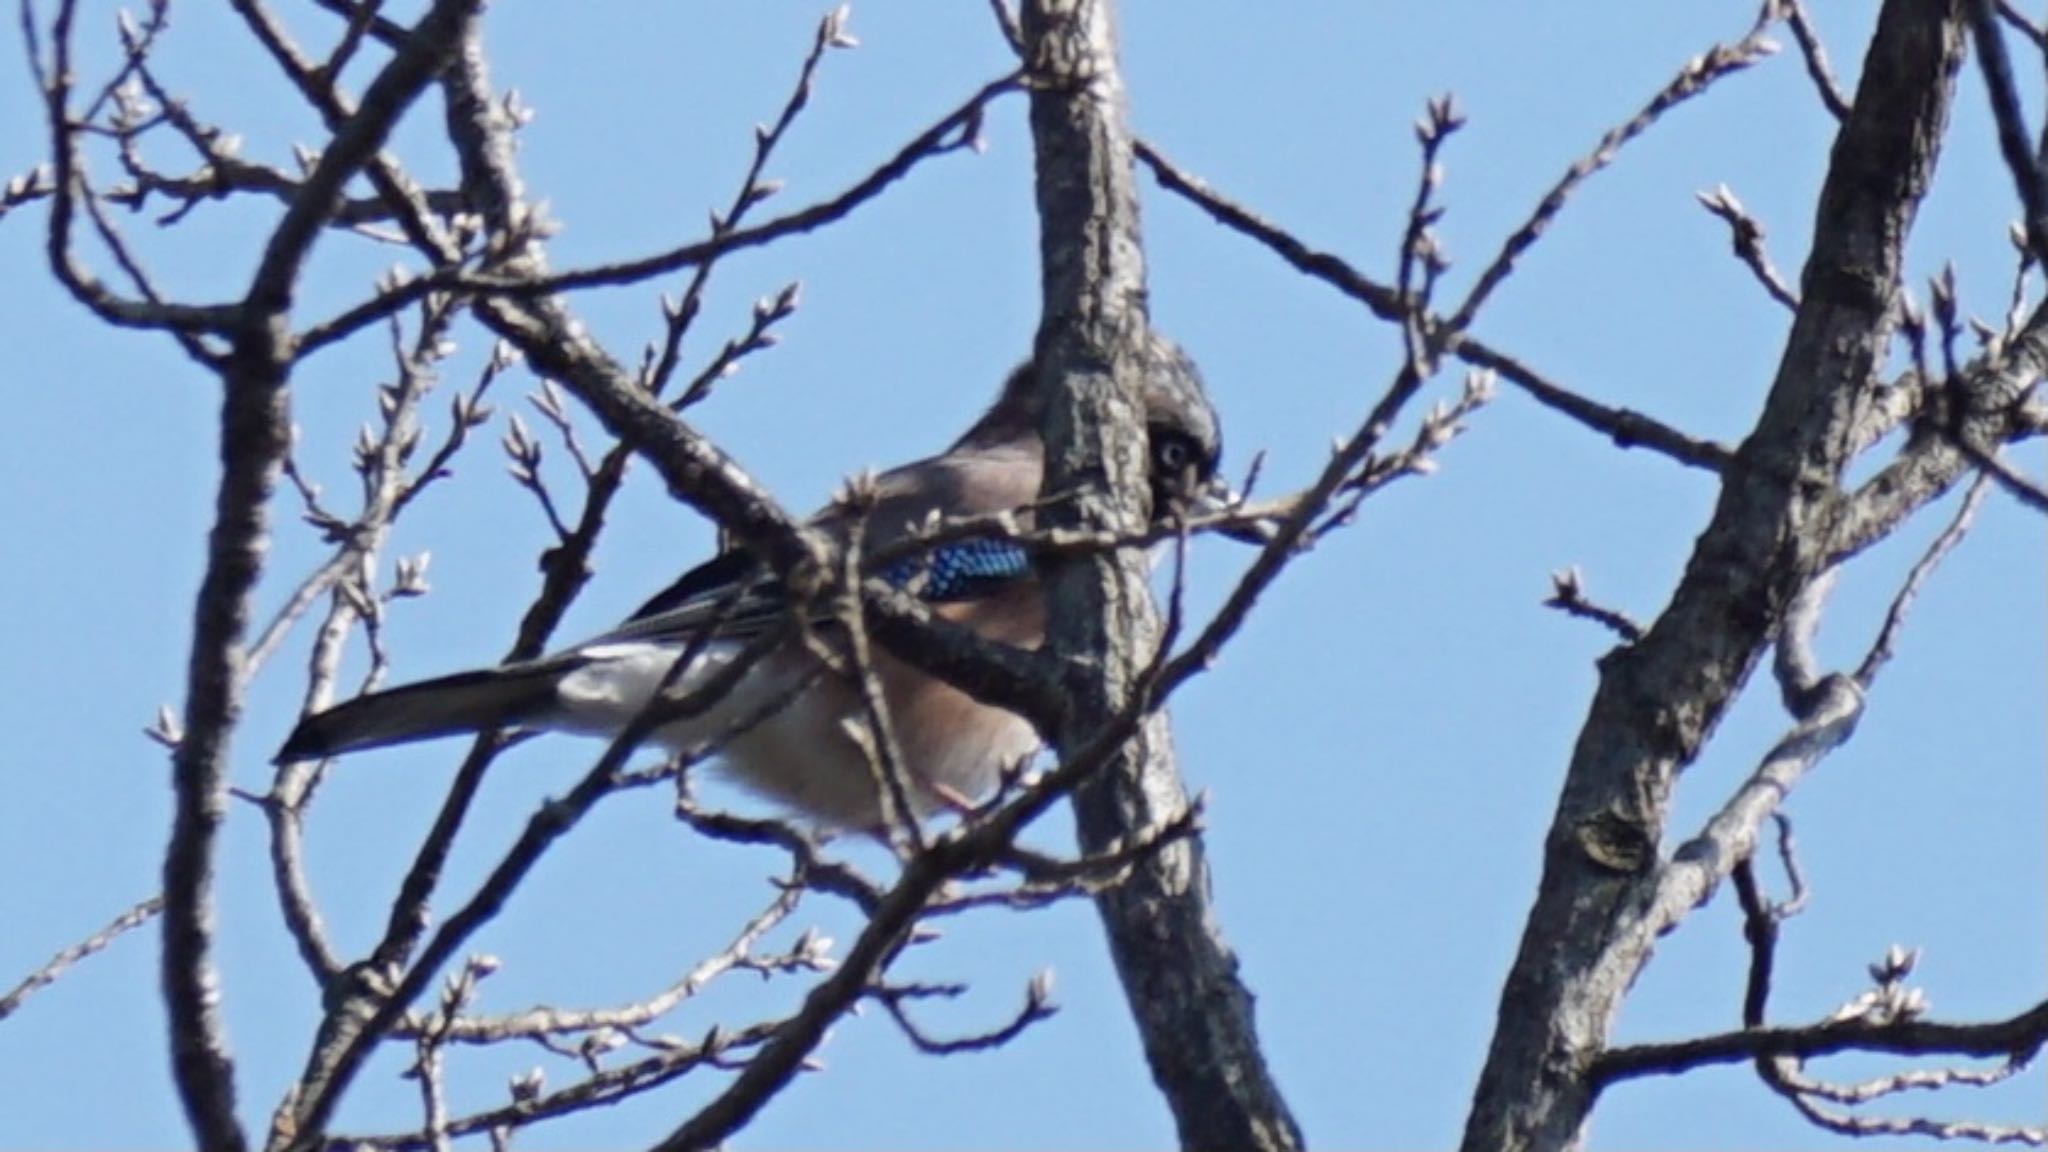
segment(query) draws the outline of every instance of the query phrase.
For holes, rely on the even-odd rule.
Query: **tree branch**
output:
[[[1727,447],[1697,439],[1641,413],[1602,404],[1559,386],[1516,358],[1464,332],[1452,330],[1444,317],[1428,316],[1421,321],[1423,327],[1440,335],[1445,354],[1495,372],[1542,404],[1608,437],[1620,447],[1647,447],[1687,465],[1713,471],[1725,470],[1734,455]],[[1338,256],[1317,249],[1177,167],[1153,146],[1137,140],[1133,150],[1163,187],[1192,202],[1220,224],[1265,246],[1298,271],[1324,283],[1364,305],[1376,317],[1400,325],[1405,314],[1400,292],[1369,277]]]
[[[1886,355],[1904,243],[1932,172],[1962,54],[1960,15],[1953,4],[1889,0],[1867,55],[1858,97],[1838,137],[1817,212],[1814,245],[1802,279],[1801,306],[1763,414],[1724,481],[1719,504],[1669,605],[1641,641],[1603,659],[1599,687],[1578,741],[1546,845],[1543,878],[1501,1002],[1498,1026],[1464,1134],[1466,1151],[1568,1148],[1576,1143],[1595,1096],[1590,1075],[1623,997],[1679,899],[1655,861],[1677,772],[1692,760],[1751,672],[1793,597],[1827,562],[1827,547],[1809,527],[1833,517],[1859,399]]]
[[[1048,389],[1045,492],[1080,492],[1044,513],[1049,524],[1126,532],[1145,523],[1145,461],[1138,381],[1155,355],[1144,305],[1144,270],[1130,138],[1110,0],[1026,0],[1020,25],[1031,73],[1031,109],[1041,241],[1043,308],[1035,353],[1041,388]],[[1258,1048],[1251,995],[1237,977],[1237,962],[1216,925],[1200,838],[1190,835],[1135,863],[1130,878],[1097,897],[1115,961],[1157,1084],[1169,1101],[1185,1148],[1296,1148],[1303,1141]],[[1127,552],[1066,560],[1050,566],[1048,646],[1055,661],[1071,668],[1070,702],[1051,737],[1069,757],[1110,731],[1115,718],[1145,705],[1144,671],[1162,639],[1143,561]],[[1163,715],[1153,715],[1075,795],[1077,825],[1084,852],[1099,855],[1188,808]]]
[[[1598,1057],[1589,1075],[1597,1089],[1641,1076],[1678,1074],[1696,1067],[1784,1056],[1807,1058],[1854,1051],[1903,1055],[1943,1055],[2030,1060],[2048,1041],[2048,1000],[2007,1019],[1980,1023],[1949,1023],[1908,1019],[1881,1024],[1858,1018],[1799,1027],[1755,1028],[1669,1043],[1634,1045],[1611,1050]]]
[[[197,1141],[221,1152],[241,1152],[247,1142],[235,1113],[233,1071],[219,1008],[218,978],[213,962],[212,873],[216,840],[226,812],[229,741],[242,705],[245,633],[266,544],[268,500],[289,442],[285,386],[291,360],[288,317],[300,268],[342,189],[375,155],[392,128],[440,68],[445,40],[435,40],[475,7],[476,0],[441,0],[423,17],[416,38],[394,56],[367,89],[361,109],[342,125],[306,182],[305,195],[293,204],[272,234],[240,308],[223,374],[225,393],[221,426],[222,475],[205,576],[197,598],[183,739],[174,754],[176,815],[165,859],[165,939],[161,974],[171,1025],[174,1075]]]
[[[14,1014],[30,995],[54,982],[76,963],[102,950],[123,934],[146,923],[162,910],[162,899],[158,896],[151,896],[124,912],[85,940],[64,949],[0,997],[0,1021]]]

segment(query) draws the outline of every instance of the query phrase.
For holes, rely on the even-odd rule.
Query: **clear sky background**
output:
[[[1553,570],[1580,564],[1595,599],[1647,619],[1660,610],[1712,505],[1710,478],[1645,452],[1626,453],[1507,390],[1443,456],[1441,473],[1375,497],[1356,526],[1295,564],[1215,670],[1175,701],[1183,771],[1205,792],[1219,915],[1256,993],[1265,1049],[1311,1142],[1334,1147],[1442,1147],[1457,1138],[1535,881],[1541,840],[1608,635],[1540,607]],[[47,281],[34,208],[0,222],[6,644],[0,646],[0,986],[155,889],[168,819],[165,753],[139,735],[161,703],[177,704],[216,473],[216,387],[164,340],[102,329]],[[1456,292],[1564,168],[1710,43],[1741,35],[1755,5],[1129,1],[1122,25],[1136,128],[1175,160],[1309,240],[1388,276],[1418,164],[1410,127],[1430,96],[1454,91],[1471,122],[1448,149],[1444,229]],[[1814,905],[1787,927],[1772,1012],[1783,1023],[1815,1019],[1865,987],[1864,966],[1894,942],[1927,948],[1919,976],[1941,1018],[2001,1017],[2040,998],[2048,965],[2042,520],[1999,495],[1925,595],[1855,737],[1791,797]],[[1012,96],[990,115],[987,152],[934,162],[842,225],[722,264],[693,351],[701,361],[763,295],[801,279],[801,314],[694,418],[795,509],[819,504],[847,473],[928,453],[958,434],[1030,345],[1039,294],[1024,101]],[[1673,115],[1583,192],[1481,319],[1477,333],[1583,393],[1733,443],[1757,414],[1787,327],[1693,195],[1727,181],[1767,226],[1774,260],[1796,282],[1833,126],[1790,51]],[[520,156],[529,189],[567,226],[551,249],[558,267],[641,253],[699,237],[783,99],[825,3],[619,3],[494,5],[494,79],[537,111]],[[1008,1018],[1033,971],[1052,967],[1062,1014],[996,1054],[922,1058],[877,1013],[842,1022],[810,1074],[735,1140],[736,1148],[1151,1148],[1172,1142],[1089,907],[957,920],[903,971],[974,987],[924,1016],[933,1031],[974,1031]],[[1155,320],[1199,357],[1226,422],[1232,466],[1266,451],[1268,492],[1307,479],[1398,368],[1391,334],[1357,308],[1148,185],[1146,222]],[[544,864],[478,945],[503,958],[481,1007],[606,1004],[662,986],[767,899],[776,857],[698,842],[653,791],[612,799]],[[0,1025],[0,1146],[167,1148],[189,1140],[168,1082],[152,932],[124,939]],[[1010,63],[981,3],[872,0],[852,12],[860,50],[829,57],[813,103],[774,165],[782,211],[834,194]],[[395,607],[387,633],[400,679],[495,661],[534,589],[545,524],[492,445],[530,378],[503,382],[497,423],[396,532],[395,554],[432,550],[432,596]],[[278,921],[256,812],[236,808],[219,864],[224,1001],[249,1125],[258,1129],[305,1054],[317,998]],[[351,757],[329,780],[310,825],[313,878],[332,931],[351,956],[368,944],[460,753],[455,743]],[[1954,260],[1968,310],[1995,319],[2010,285],[2012,198],[1972,71],[1910,261],[1915,284]],[[1617,1087],[1596,1112],[1594,1149],[1770,1149],[1829,1145],[1741,1067]],[[221,5],[185,3],[163,64],[200,114],[244,132],[249,155],[282,164],[310,122]],[[1618,1039],[1673,1038],[1737,1026],[1745,957],[1726,891],[1666,940],[1629,1001]],[[711,532],[639,469],[561,640],[600,631],[712,549]],[[293,382],[308,469],[346,507],[349,445],[390,362],[372,340],[315,362]],[[458,854],[454,891],[465,891],[541,801],[583,773],[598,745],[553,737],[500,761]],[[203,300],[241,292],[262,236],[260,213],[203,208],[171,235],[133,219],[168,285]],[[1848,570],[1821,644],[1838,667],[1859,659],[1903,573],[1954,507],[1955,496]],[[1681,786],[1673,835],[1688,836],[1786,726],[1771,684],[1758,680]],[[260,791],[303,689],[304,633],[264,672],[235,745],[236,783]],[[633,1145],[667,1130],[719,1082],[710,1077],[522,1139],[530,1149]],[[0,62],[0,176],[35,163],[44,144],[11,20]],[[399,255],[329,239],[312,267],[306,316],[329,313]],[[337,1127],[380,1131],[417,1123],[396,1050],[364,1075]],[[500,1102],[506,1076],[540,1063],[559,1085],[575,1067],[530,1050],[453,1054],[458,1107]],[[659,328],[652,289],[582,296],[577,308],[624,359]],[[2039,1122],[2045,1082],[2039,1068],[2003,1090],[1914,1101],[1938,1114]],[[665,1027],[684,1036],[801,994],[797,982],[725,987]],[[272,607],[323,553],[284,499],[263,602]],[[1815,6],[1844,82],[1852,84],[1871,17],[1862,3]],[[1212,540],[1194,550],[1193,604],[1215,605],[1249,554]],[[432,112],[407,124],[397,149],[429,181],[448,174]],[[858,926],[843,908],[814,899],[793,920],[848,941]],[[112,5],[86,3],[85,42],[106,62]],[[465,384],[489,343],[468,329],[447,384]],[[335,25],[303,3],[276,6],[322,44]],[[1063,814],[1033,832],[1049,848],[1071,843]]]

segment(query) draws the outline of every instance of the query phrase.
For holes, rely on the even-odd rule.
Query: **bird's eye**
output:
[[[1171,472],[1177,472],[1188,466],[1191,460],[1191,447],[1185,439],[1174,436],[1163,436],[1158,438],[1154,446],[1155,463],[1162,469]]]

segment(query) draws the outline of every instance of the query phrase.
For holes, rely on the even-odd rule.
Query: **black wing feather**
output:
[[[669,586],[646,602],[624,622],[629,623],[669,612],[696,601],[715,597],[742,583],[756,566],[753,557],[742,549],[732,549],[690,569]]]

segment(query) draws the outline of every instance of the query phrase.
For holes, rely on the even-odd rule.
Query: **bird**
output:
[[[275,758],[279,765],[444,736],[510,729],[616,736],[639,715],[667,680],[672,696],[704,686],[776,627],[785,614],[780,585],[743,547],[732,548],[688,571],[613,630],[549,655],[368,692],[302,718]],[[849,679],[825,673],[816,655],[792,638],[751,662],[710,706],[659,725],[648,741],[680,752],[724,736],[718,755],[725,774],[745,789],[826,830],[884,831],[887,812],[870,759],[852,728],[864,714],[859,691]],[[1013,370],[986,411],[944,452],[871,476],[860,538],[864,556],[914,538],[934,518],[1013,513],[1026,526],[1045,471],[1040,428],[1045,399],[1032,361]],[[912,667],[876,646],[871,659],[895,738],[912,820],[963,809],[994,790],[1002,774],[1037,755],[1041,737],[1025,719]],[[1033,649],[1045,638],[1046,606],[1031,551],[1013,538],[972,537],[947,541],[869,572],[923,600],[933,612],[990,640]],[[1235,498],[1220,478],[1221,426],[1194,362],[1176,343],[1155,334],[1142,356],[1149,485],[1154,522],[1225,506]],[[844,541],[855,519],[842,501],[808,521]],[[687,654],[691,663],[671,677],[673,665]]]

